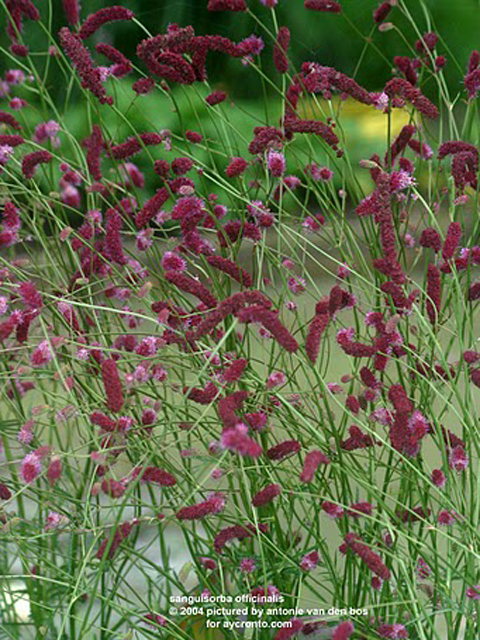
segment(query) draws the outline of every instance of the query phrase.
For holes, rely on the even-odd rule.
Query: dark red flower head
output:
[[[119,6],[108,6],[110,7],[105,7],[94,13],[89,15],[82,25],[78,33],[81,40],[84,40],[92,35],[101,27],[105,24],[113,21],[126,20],[131,20],[135,15],[133,12],[125,7]]]
[[[101,373],[107,399],[107,406],[112,412],[117,413],[120,411],[123,406],[124,402],[122,387],[116,362],[112,359],[108,359],[103,362],[101,366]]]
[[[75,26],[79,22],[80,16],[79,17],[80,9],[80,3],[76,0],[62,0],[63,9],[67,20],[70,25]]]
[[[79,36],[71,32],[67,27],[63,27],[59,33],[60,42],[63,49],[77,71],[81,80],[82,87],[91,91],[99,100],[101,104],[113,104],[113,98],[107,94],[102,82],[100,71],[94,64],[88,51],[83,45]]]
[[[208,0],[207,11],[223,11],[242,12],[247,10],[247,6],[244,0]]]
[[[22,159],[22,173],[26,179],[31,179],[35,175],[36,167],[40,164],[46,164],[52,161],[52,155],[46,150],[38,150],[26,155]]]
[[[305,0],[304,3],[305,8],[311,10],[320,12],[324,12],[341,13],[341,6],[339,3],[332,0]]]
[[[391,3],[387,1],[381,3],[374,11],[373,16],[374,22],[378,24],[382,23],[386,18],[390,12],[392,8]]]
[[[289,64],[287,56],[288,47],[290,42],[290,30],[284,26],[278,30],[276,41],[273,52],[273,58],[274,64],[278,72],[283,74],[287,72],[289,67]]]

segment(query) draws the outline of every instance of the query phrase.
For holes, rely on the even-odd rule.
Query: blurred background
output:
[[[412,47],[418,35],[399,9],[394,8],[388,18],[397,28],[383,33],[373,26],[372,13],[379,4],[378,0],[342,0],[343,11],[342,15],[304,11],[302,0],[280,0],[275,10],[279,25],[288,25],[292,34],[290,57],[297,69],[304,60],[314,60],[339,69],[350,76],[356,72],[357,80],[371,90],[378,88],[390,77],[393,56],[398,55],[411,55],[408,44]],[[211,13],[206,10],[207,0],[129,0],[119,3],[133,10],[139,20],[154,34],[165,31],[168,24],[193,25],[198,34],[216,33],[238,40],[253,33],[263,33],[257,19],[272,28],[271,10],[263,5],[260,0],[249,0],[248,4],[255,16],[228,12]],[[421,0],[401,1],[423,32],[434,30],[441,36],[437,52],[447,57],[446,77],[451,91],[457,90],[471,50],[479,46],[480,8],[479,0]],[[234,87],[237,97],[260,97],[261,84],[237,83],[243,72],[236,61],[221,55],[209,57],[210,79],[212,83],[220,79],[228,87]],[[139,27],[126,23],[110,24],[98,33],[94,40],[107,40],[135,61],[135,46],[144,35]],[[56,33],[65,23],[61,0],[37,0],[33,3],[38,7],[45,22],[51,21],[52,32]],[[35,24],[26,22],[25,39],[35,51],[35,42],[43,39],[45,35]],[[90,13],[115,2],[105,2],[101,0],[81,0],[81,16],[83,20]],[[361,65],[357,68],[365,43],[365,35],[371,39],[371,45],[364,52]],[[265,72],[271,72],[271,56],[264,56]],[[2,28],[1,43],[7,49],[9,43]],[[2,0],[3,18],[5,22],[5,4]],[[4,58],[0,64],[4,67],[7,62]],[[426,13],[430,16],[428,23]]]
[[[96,107],[107,135],[118,142],[135,131],[170,129],[176,141],[175,151],[189,152],[180,143],[186,129],[200,131],[217,149],[215,169],[223,174],[229,155],[245,155],[255,125],[277,125],[282,114],[281,93],[287,80],[275,70],[272,60],[272,44],[276,26],[287,25],[291,32],[290,58],[292,75],[306,61],[315,61],[335,68],[354,78],[369,91],[379,91],[392,76],[394,56],[415,56],[414,42],[426,32],[435,31],[440,36],[435,55],[446,56],[446,65],[436,78],[429,69],[420,74],[422,91],[438,105],[444,100],[446,90],[461,122],[467,103],[463,82],[469,57],[473,49],[480,47],[480,0],[398,0],[387,19],[392,26],[382,31],[373,21],[372,15],[380,0],[342,0],[342,15],[304,11],[303,0],[279,0],[274,13],[259,0],[247,0],[251,13],[207,12],[207,0],[128,0],[121,4],[135,11],[137,22],[119,22],[106,25],[86,42],[97,65],[109,64],[93,50],[97,42],[111,43],[134,62],[135,73],[121,80],[107,79],[106,89],[115,98],[115,106],[126,118],[108,106]],[[238,41],[252,34],[262,35],[266,48],[256,60],[261,71],[223,54],[208,53],[208,85],[196,83],[191,87],[173,87],[170,93],[176,104],[160,89],[136,99],[131,85],[145,69],[136,56],[136,47],[143,38],[165,32],[169,23],[193,26],[197,34],[219,34]],[[82,139],[89,134],[92,114],[63,60],[48,55],[49,46],[57,40],[58,29],[67,24],[61,0],[34,0],[42,16],[42,24],[25,21],[23,41],[30,47],[30,58],[21,59],[11,55],[5,29],[0,26],[0,43],[4,52],[0,57],[0,77],[10,68],[37,69],[62,119],[62,149],[67,141],[67,130],[71,138]],[[386,148],[389,133],[392,138],[410,118],[408,110],[394,109],[391,123],[382,112],[350,100],[342,104],[337,95],[332,106],[320,101],[321,113],[313,111],[311,101],[304,100],[299,108],[303,115],[324,119],[329,115],[341,122],[341,136],[360,181],[369,179],[368,172],[358,170],[358,161]],[[35,109],[24,109],[21,114],[24,123],[35,127],[40,121],[52,118],[33,86],[15,87],[15,95],[27,100]],[[141,154],[134,160],[146,174],[146,194],[152,193],[156,187],[151,178],[151,160],[164,155],[164,150],[152,149],[150,155]],[[423,121],[425,137],[435,147],[440,137],[455,137],[451,130],[441,132],[436,121]],[[213,88],[227,91],[228,101],[212,109],[205,105],[204,98]],[[81,0],[81,19],[109,4],[101,0]],[[478,127],[470,116],[470,125],[460,133],[467,140],[478,142]],[[315,146],[317,162],[328,162],[325,146],[318,142]],[[198,147],[194,156],[199,164],[211,162],[211,157]],[[301,150],[310,144],[306,136],[297,136],[295,143]],[[2,20],[6,25],[5,0],[0,0]],[[340,174],[335,168],[335,159],[329,158],[337,181]],[[440,99],[439,84],[444,88]]]

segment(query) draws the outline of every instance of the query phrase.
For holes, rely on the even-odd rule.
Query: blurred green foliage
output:
[[[414,55],[414,44],[419,35],[432,30],[439,32],[438,53],[447,56],[446,78],[452,98],[461,90],[468,57],[475,46],[480,20],[479,0],[461,0],[453,6],[445,0],[399,0],[412,13],[411,21],[396,7],[388,17],[396,27],[381,33],[371,17],[378,0],[343,0],[343,15],[319,14],[303,10],[303,0],[281,0],[274,14],[258,0],[247,0],[253,14],[209,13],[206,9],[207,0],[185,0],[178,2],[154,2],[150,0],[130,0],[124,4],[135,11],[137,22],[108,24],[86,43],[99,65],[107,63],[93,51],[95,43],[103,40],[114,45],[143,69],[136,55],[137,44],[146,36],[165,32],[169,23],[193,26],[198,34],[218,33],[237,41],[253,33],[265,36],[264,24],[273,36],[276,31],[274,16],[278,25],[288,25],[292,34],[290,57],[296,70],[305,61],[316,61],[334,67],[355,78],[369,90],[379,90],[391,76],[393,57],[397,55]],[[107,89],[115,98],[115,108],[93,103],[102,123],[104,133],[110,141],[119,142],[138,131],[171,130],[177,155],[184,153],[195,156],[196,167],[205,167],[204,173],[196,178],[203,183],[203,193],[213,189],[231,208],[236,206],[218,176],[222,176],[229,160],[223,141],[231,145],[230,155],[246,155],[254,126],[278,123],[282,116],[283,104],[279,94],[286,79],[277,74],[272,62],[272,40],[266,40],[266,49],[259,62],[265,80],[263,87],[256,70],[224,55],[208,54],[209,85],[227,90],[230,100],[212,109],[203,101],[210,88],[200,83],[187,87],[175,86],[168,96],[161,88],[136,100],[131,86],[136,75],[107,82]],[[0,32],[0,41],[6,52],[0,57],[1,73],[7,68],[35,68],[41,75],[62,121],[62,157],[76,166],[76,141],[84,139],[91,131],[92,108],[79,91],[70,68],[62,58],[51,58],[47,52],[65,21],[61,0],[34,0],[42,15],[42,24],[25,22],[24,41],[30,48],[32,60],[17,59],[10,54],[4,28]],[[340,124],[338,130],[343,146],[348,147],[352,169],[349,175],[353,192],[359,186],[368,190],[370,183],[369,174],[359,168],[359,161],[377,151],[384,153],[388,145],[388,118],[380,112],[353,102],[334,100],[333,105],[323,104],[321,113],[310,113],[308,117],[334,117]],[[319,138],[298,136],[290,150],[296,157],[297,166],[305,166],[311,152],[320,164],[326,163],[333,169],[335,186],[340,189],[342,172]],[[15,95],[24,98],[33,108],[21,112],[30,131],[42,120],[53,117],[33,82],[15,88]],[[146,178],[146,186],[138,201],[153,194],[159,183],[151,169],[153,160],[169,156],[161,146],[138,155],[134,160]],[[208,142],[206,149],[185,144],[185,129],[199,130]],[[390,123],[392,136],[409,120],[408,113],[396,112]],[[106,4],[98,0],[82,0],[82,19]],[[438,83],[429,78],[421,88],[438,103]],[[105,175],[114,180],[120,178],[114,162],[104,158]],[[422,129],[431,138],[438,134],[435,123],[425,122]],[[301,103],[301,108],[312,109],[308,98]],[[69,211],[69,220],[73,225],[77,214]],[[0,0],[4,21],[6,16],[4,0]]]
[[[388,19],[395,24],[395,29],[382,33],[373,25],[372,14],[379,0],[343,0],[343,15],[320,13],[303,10],[303,0],[280,0],[275,11],[278,25],[287,25],[292,32],[291,59],[297,69],[304,60],[314,60],[352,75],[369,90],[379,89],[391,74],[392,63],[394,55],[413,55],[413,45],[419,34],[398,8],[393,9]],[[253,15],[224,12],[212,13],[206,10],[207,0],[129,0],[121,4],[134,10],[139,21],[153,34],[163,32],[169,23],[193,26],[198,34],[216,33],[238,40],[252,33],[263,33],[258,21],[265,24],[274,32],[271,10],[263,6],[259,0],[247,0]],[[441,35],[437,53],[447,56],[446,78],[450,89],[456,93],[460,85],[470,52],[477,46],[480,23],[480,4],[477,0],[400,0],[410,13],[420,33],[435,29]],[[259,83],[251,84],[243,81],[243,69],[236,60],[229,59],[225,56],[211,54],[208,65],[211,83],[235,89],[236,97],[250,98],[259,96],[262,89]],[[135,24],[116,23],[107,26],[95,35],[95,40],[109,41],[136,62],[135,50],[138,43],[146,34]],[[44,21],[55,35],[65,23],[61,0],[35,0]],[[26,23],[25,38],[32,52],[45,51],[46,34],[37,24]],[[82,18],[106,5],[102,0],[82,0]],[[272,43],[268,42],[267,54],[262,57],[265,72],[271,77],[275,77],[270,55]],[[3,69],[13,64],[4,58],[0,63]],[[1,44],[8,48],[8,40],[2,32]],[[6,22],[4,0],[2,0],[2,22]],[[60,81],[58,91],[63,88]]]

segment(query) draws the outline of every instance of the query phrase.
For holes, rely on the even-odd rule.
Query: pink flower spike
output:
[[[24,156],[22,160],[22,173],[26,179],[31,179],[35,175],[36,169],[39,164],[45,164],[51,162],[52,156],[48,151],[44,150],[38,150]]]
[[[443,488],[445,486],[446,482],[446,477],[444,473],[439,469],[436,469],[432,471],[431,478],[432,482],[435,486],[439,488]]]
[[[277,497],[281,494],[281,487],[277,484],[270,484],[253,496],[252,501],[252,505],[255,507],[260,507],[270,503]]]
[[[391,576],[390,571],[382,561],[379,555],[375,552],[367,545],[363,543],[358,535],[353,533],[348,533],[344,539],[344,543],[341,547],[342,550],[349,548],[364,562],[372,572],[383,580],[389,580]]]
[[[170,487],[176,485],[177,482],[174,476],[167,472],[159,468],[151,466],[139,467],[135,469],[132,475],[133,479],[136,479],[141,474],[141,483],[153,483],[161,486]]]
[[[384,21],[390,12],[392,8],[392,4],[386,0],[380,4],[375,10],[373,14],[373,18],[375,23],[380,24]]]
[[[47,340],[43,340],[38,346],[33,353],[30,361],[33,367],[39,367],[43,366],[52,360],[54,356],[53,355],[50,344]]]
[[[270,150],[267,156],[267,167],[271,174],[275,177],[279,177],[283,176],[286,170],[286,162],[284,154],[277,151]]]
[[[61,478],[63,469],[61,461],[58,456],[53,456],[48,467],[46,475],[49,482],[52,486]]]
[[[34,437],[33,428],[35,424],[33,419],[31,419],[26,421],[22,428],[20,430],[18,434],[18,441],[23,444],[27,445],[31,443]]]
[[[207,11],[223,11],[242,12],[247,10],[247,6],[244,0],[208,0]]]
[[[237,381],[243,374],[248,365],[248,360],[245,358],[239,358],[230,363],[229,367],[226,367],[222,375],[224,383],[230,384]]]
[[[465,594],[467,598],[474,600],[480,600],[480,584],[470,587],[468,587]]]
[[[273,53],[273,58],[274,64],[278,72],[282,74],[286,73],[289,67],[289,63],[287,55],[287,52],[290,41],[290,30],[284,26],[279,28]]]
[[[458,472],[463,471],[467,468],[469,463],[469,459],[464,448],[461,446],[455,446],[451,451],[449,455],[449,467],[454,470]]]
[[[274,640],[289,640],[297,635],[301,631],[303,627],[303,623],[300,619],[296,618],[292,618],[278,631],[274,637]]]
[[[341,13],[341,6],[339,3],[332,0],[304,0],[305,9],[321,12]]]
[[[68,524],[68,518],[64,515],[60,514],[56,512],[50,511],[47,516],[45,527],[45,531],[48,531],[56,529],[63,525]]]
[[[455,522],[456,518],[454,513],[445,509],[439,511],[437,519],[439,525],[444,526],[452,526]]]
[[[271,460],[280,461],[287,457],[300,451],[301,447],[300,443],[295,440],[288,440],[280,443],[274,446],[267,450],[267,457]]]
[[[182,272],[186,270],[187,266],[186,261],[180,256],[176,253],[171,251],[166,251],[163,256],[161,263],[162,267],[167,271],[171,270],[176,271]]]
[[[79,22],[80,4],[78,0],[62,0],[63,9],[65,16],[67,20],[70,25],[75,26]]]
[[[103,361],[101,367],[102,378],[107,399],[107,406],[112,412],[117,413],[120,411],[124,404],[124,400],[120,378],[115,360],[111,359]]]
[[[316,471],[321,464],[330,464],[330,460],[322,451],[318,450],[313,450],[306,455],[302,472],[301,471],[300,478],[301,482],[307,483],[312,482],[315,476]]]
[[[225,92],[217,90],[208,95],[205,99],[205,100],[210,106],[214,106],[221,103],[222,102],[226,99],[227,95]]]
[[[348,640],[354,632],[354,625],[350,621],[346,621],[339,624],[333,631],[332,636],[332,640]]]
[[[300,295],[305,291],[306,287],[306,282],[303,278],[291,276],[287,281],[287,285],[292,294],[296,295]]]
[[[40,474],[42,470],[42,465],[40,457],[34,452],[26,455],[21,464],[20,470],[20,474],[24,482],[28,484],[34,481]]]
[[[316,567],[320,560],[319,555],[317,551],[312,551],[303,557],[300,563],[300,568],[304,571],[312,571]]]
[[[248,166],[248,162],[244,158],[240,157],[232,157],[230,162],[225,171],[228,178],[238,177],[244,173]]]
[[[442,259],[446,262],[452,258],[460,242],[462,231],[460,223],[456,222],[452,222],[448,228],[447,233],[442,251]]]
[[[12,494],[8,487],[4,484],[0,482],[0,499],[3,500],[10,500],[12,496]]]
[[[126,20],[132,20],[134,17],[134,13],[125,7],[119,6],[109,6],[101,9],[94,13],[89,15],[82,25],[78,33],[78,35],[81,40],[85,40],[92,35],[105,24],[113,21]]]
[[[101,74],[99,68],[95,66],[89,52],[83,45],[81,40],[78,35],[71,32],[67,27],[63,27],[59,32],[60,42],[63,49],[77,71],[81,80],[82,87],[91,91],[98,99],[101,104],[113,104],[113,98],[108,95],[102,83]]]
[[[400,624],[385,624],[377,628],[377,632],[380,636],[384,638],[388,638],[392,640],[400,640],[408,638],[408,633],[404,625]]]
[[[262,454],[262,449],[258,443],[248,436],[248,428],[244,423],[239,423],[232,428],[225,430],[222,435],[220,442],[221,447],[228,450],[236,452],[245,457],[257,458]]]
[[[208,515],[221,513],[225,506],[225,496],[221,493],[213,493],[206,500],[195,505],[184,507],[177,512],[176,517],[180,520],[198,520],[202,519]]]
[[[321,509],[330,517],[334,519],[342,517],[344,514],[344,510],[341,506],[336,504],[329,501],[323,501],[321,505]]]
[[[267,389],[271,389],[277,386],[284,385],[286,381],[286,377],[284,373],[280,371],[277,371],[270,374],[267,381],[266,385]]]
[[[255,561],[254,558],[243,558],[240,562],[240,563],[239,567],[241,572],[248,575],[252,573],[256,570],[257,566]]]

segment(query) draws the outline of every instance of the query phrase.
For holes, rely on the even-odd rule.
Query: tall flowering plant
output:
[[[175,24],[154,35],[126,6],[109,6],[85,17],[77,0],[63,0],[64,26],[55,34],[31,0],[2,1],[10,47],[2,52],[7,69],[1,82],[0,352],[2,393],[0,418],[1,634],[9,638],[288,638],[467,640],[479,638],[479,424],[475,414],[480,375],[475,316],[479,296],[478,131],[479,52],[455,66],[439,35],[414,23],[407,0],[372,5],[370,46],[380,34],[396,30],[396,17],[406,19],[416,37],[404,41],[407,54],[388,61],[393,71],[383,86],[365,87],[342,71],[308,59],[295,69],[289,57],[290,27],[277,24],[276,1],[208,0],[208,11],[247,12],[256,19],[257,32],[241,41]],[[265,113],[238,122],[234,92],[209,85],[209,58],[214,53],[245,67],[245,77],[266,87]],[[342,122],[351,102],[382,117],[386,133],[374,154],[356,161]],[[144,32],[133,61],[106,41],[112,21],[124,21]],[[312,20],[338,21],[351,10],[340,2],[304,0]],[[80,100],[86,132],[80,137],[69,116]],[[60,98],[50,95],[52,68],[66,83]],[[24,23],[36,22],[40,37],[24,38]],[[460,83],[458,96],[449,95],[447,71]],[[178,119],[167,129],[167,104]],[[394,130],[396,113],[402,113],[406,123]],[[266,58],[273,60],[273,74],[264,73]]]

